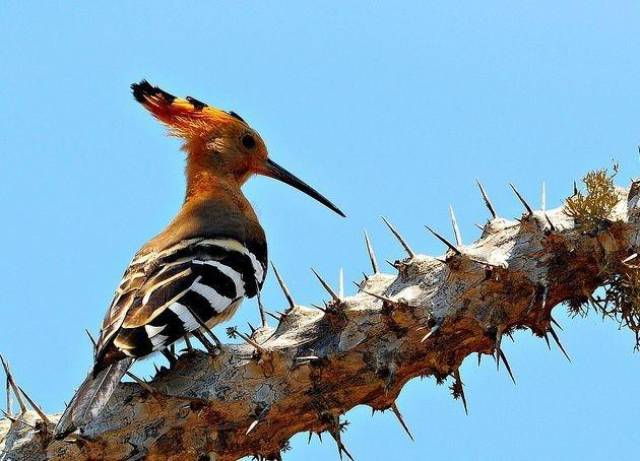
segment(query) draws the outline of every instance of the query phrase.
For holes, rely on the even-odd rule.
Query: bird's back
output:
[[[186,203],[174,221],[161,233],[142,248],[128,266],[104,320],[97,352],[94,373],[117,360],[127,357],[141,357],[165,347],[205,324],[211,326],[227,318],[245,297],[254,297],[263,283],[267,265],[267,250],[264,234],[250,206],[244,197],[225,198],[204,199]]]

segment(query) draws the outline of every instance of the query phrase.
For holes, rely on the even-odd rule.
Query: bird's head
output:
[[[215,180],[219,178],[236,183],[241,187],[254,173],[279,180],[309,195],[340,215],[345,216],[336,206],[314,189],[270,159],[265,143],[257,132],[253,129],[236,113],[224,111],[210,106],[190,97],[178,98],[144,81],[132,85],[133,95],[153,116],[167,126],[170,134],[184,140],[184,148],[189,158],[188,168],[200,174],[199,181]]]

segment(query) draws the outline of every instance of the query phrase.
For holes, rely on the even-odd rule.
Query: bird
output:
[[[266,176],[283,182],[310,196],[344,218],[344,213],[330,201],[306,183],[270,159],[265,143],[258,133],[237,113],[216,108],[191,97],[179,98],[144,80],[131,85],[133,96],[147,111],[167,128],[169,135],[181,138],[186,156],[186,189],[184,201],[178,213],[165,229],[141,247],[130,262],[116,291],[105,316],[94,353],[94,365],[66,408],[54,431],[55,438],[62,438],[92,421],[106,405],[121,379],[136,360],[162,350],[190,334],[210,345],[203,334],[217,324],[232,317],[244,299],[258,296],[267,274],[267,243],[264,231],[250,203],[242,192],[242,186],[254,175]]]

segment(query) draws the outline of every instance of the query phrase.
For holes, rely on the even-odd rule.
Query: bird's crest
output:
[[[156,86],[152,86],[148,81],[143,80],[131,85],[134,98],[144,106],[154,117],[167,126],[170,135],[182,138],[188,143],[205,139],[213,130],[225,131],[225,127],[230,127],[239,123],[245,123],[243,119],[233,112],[227,112],[208,105],[192,97],[188,96],[184,99],[175,96],[163,90]]]

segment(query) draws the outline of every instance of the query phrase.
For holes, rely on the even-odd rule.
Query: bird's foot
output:
[[[210,355],[216,357],[222,353],[222,345],[216,337],[212,335],[216,343],[217,344],[212,344],[206,336],[200,331],[194,331],[193,336],[197,338],[202,344]]]

